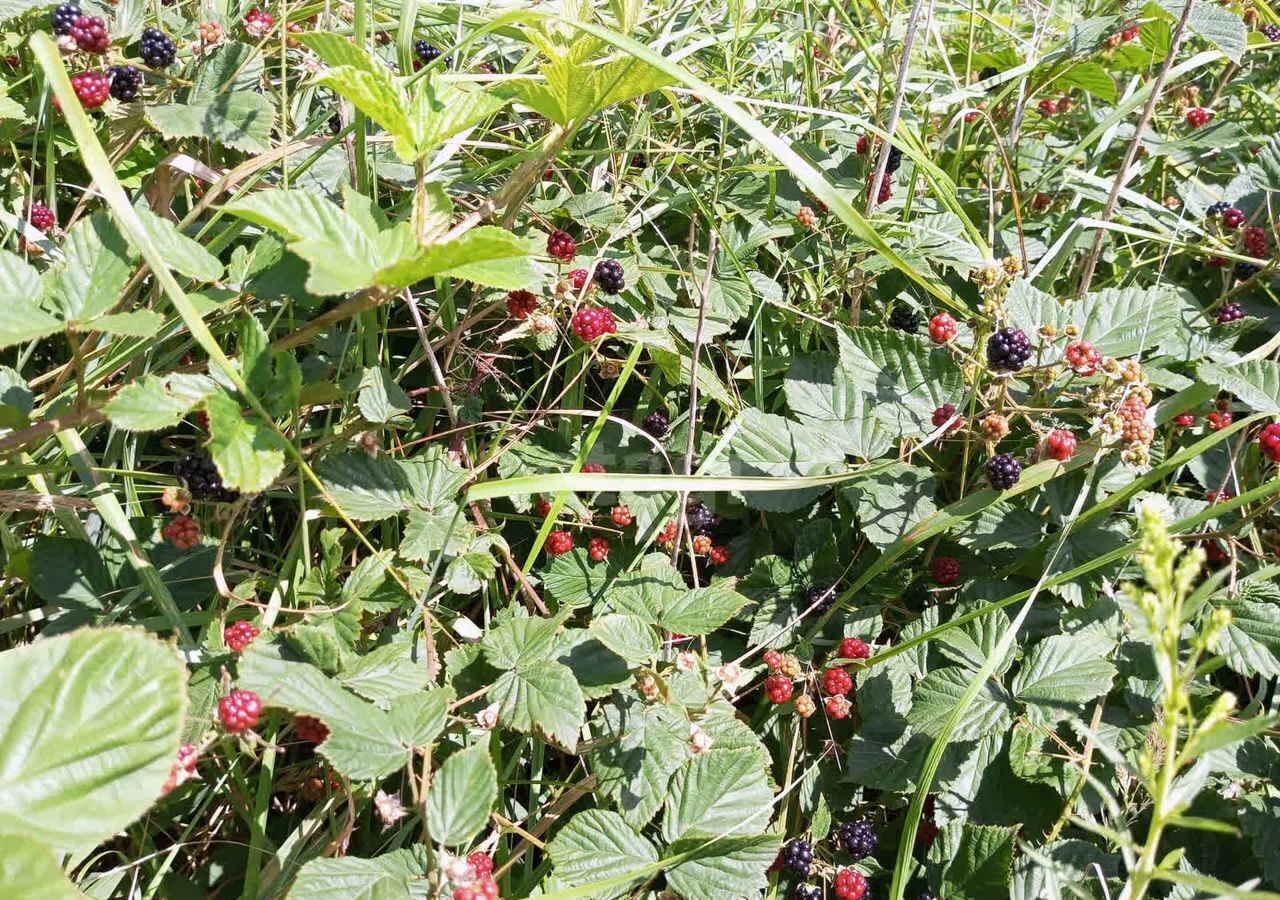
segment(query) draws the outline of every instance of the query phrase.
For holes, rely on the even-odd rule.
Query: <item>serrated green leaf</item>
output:
[[[1231,669],[1246,676],[1260,675],[1267,678],[1280,677],[1280,625],[1275,615],[1276,592],[1269,586],[1261,592],[1249,592],[1240,596],[1215,597],[1213,605],[1231,612],[1231,621],[1222,631],[1217,648]]]
[[[1109,692],[1117,670],[1105,657],[1115,649],[1113,643],[1101,630],[1087,629],[1071,635],[1055,635],[1042,640],[1032,648],[1011,685],[1011,691],[1018,700],[1029,704],[1050,720],[1078,714],[1084,703]]]
[[[957,667],[949,667],[930,671],[915,689],[915,700],[907,718],[915,731],[930,736],[937,735],[959,701],[974,673],[968,669]],[[1004,729],[1012,719],[1013,711],[1008,692],[995,682],[988,680],[967,709],[963,718],[957,725],[951,737],[953,741],[974,740],[989,732]]]
[[[1223,52],[1229,59],[1238,64],[1241,60],[1247,44],[1248,30],[1240,16],[1228,9],[1204,0],[1196,0],[1187,22],[1187,29]],[[1180,19],[1185,4],[1180,0],[1154,0],[1155,4],[1161,8],[1174,20]]]
[[[40,302],[43,290],[39,273],[18,256],[12,253],[0,251],[0,348],[46,336],[63,330],[64,323],[45,309]]]
[[[414,139],[413,155],[405,160],[410,162],[423,157],[454,136],[490,117],[506,103],[506,99],[482,90],[462,90],[450,83],[443,81],[434,73],[416,82],[408,114],[409,125]]]
[[[327,489],[346,514],[359,521],[380,519],[411,509],[441,512],[456,500],[458,490],[466,476],[462,469],[446,458],[439,447],[435,447],[411,459],[395,459],[384,456],[376,457],[355,453],[327,457],[317,464],[316,471]]]
[[[223,390],[210,395],[206,400],[211,438],[208,447],[224,483],[229,488],[250,493],[266,490],[284,469],[285,447],[283,439],[279,434],[262,422],[244,418],[239,403]]]
[[[1114,78],[1100,63],[1089,61],[1073,63],[1067,70],[1056,77],[1052,83],[1056,86],[1068,86],[1077,88],[1106,102],[1111,103],[1115,101],[1117,94]]]
[[[593,619],[589,627],[590,632],[607,647],[622,658],[633,664],[643,663],[655,657],[660,647],[656,633],[644,619],[628,614],[607,614]]]
[[[676,633],[691,635],[701,635],[710,633],[724,624],[747,603],[748,599],[734,590],[735,582],[729,579],[704,588],[694,589],[669,602],[662,611],[659,623],[663,628]]]
[[[1060,334],[1070,324],[1079,328],[1081,338],[1091,341],[1101,354],[1122,358],[1152,350],[1181,329],[1180,301],[1177,291],[1168,287],[1108,289],[1068,302],[1063,302],[1020,279],[1011,285],[1006,301],[1006,310],[1011,325],[1021,328],[1028,336],[1034,336],[1042,325],[1052,325]]]
[[[816,475],[830,473],[843,462],[843,452],[818,428],[800,424],[779,416],[748,408],[741,415],[738,427],[729,445],[728,471],[733,475],[760,476]],[[826,488],[808,488],[799,490],[748,494],[743,498],[756,508],[767,511],[791,512],[809,504]]]
[[[789,407],[801,423],[821,428],[829,433],[839,429],[833,436],[848,455],[871,460],[882,455],[892,446],[894,434],[871,413],[869,397],[852,383],[849,370],[828,353],[798,358],[789,367],[783,386]]]
[[[327,739],[317,749],[344,776],[357,780],[380,778],[406,765],[413,749],[430,743],[443,728],[447,707],[453,696],[452,688],[440,688],[396,697],[387,712],[349,692],[312,665],[297,658],[278,643],[260,638],[242,653],[238,665],[238,686],[257,692],[266,706],[277,706],[320,719],[331,730]]]
[[[390,372],[384,367],[365,367],[361,380],[357,400],[357,404],[362,416],[369,422],[386,423],[396,416],[406,413],[412,409],[412,402],[406,393],[393,379]]]
[[[0,883],[7,896],[24,900],[84,900],[85,896],[69,881],[59,865],[52,850],[46,845],[28,835],[8,833],[0,835]]]
[[[104,407],[107,417],[116,427],[131,431],[154,431],[174,427],[190,412],[217,390],[217,383],[207,376],[196,374],[172,373],[163,377],[149,374],[124,386]]]
[[[1234,394],[1243,402],[1259,412],[1280,413],[1280,365],[1271,359],[1261,360],[1252,360],[1231,366],[1210,362],[1201,363],[1196,370],[1199,377],[1207,383]]]
[[[394,698],[425,689],[430,681],[425,659],[413,659],[411,646],[404,643],[393,643],[377,647],[345,666],[337,677],[342,685],[383,707]]]
[[[136,206],[135,211],[138,215],[148,236],[155,245],[165,263],[173,270],[199,281],[212,282],[222,277],[224,267],[220,261],[196,241],[179,231],[174,223],[157,215],[145,207]]]
[[[523,733],[539,732],[571,752],[575,751],[579,732],[586,715],[585,697],[571,670],[559,662],[544,659],[533,661],[503,673],[494,683],[489,695],[499,706],[499,719],[502,723]]]
[[[593,736],[601,743],[590,755],[603,793],[612,800],[625,820],[638,829],[648,823],[666,800],[671,776],[691,754],[687,744],[688,722],[676,708],[659,704],[649,704],[616,693],[603,709],[603,715],[593,723]]]
[[[668,843],[688,834],[731,834],[754,833],[768,824],[772,807],[772,797],[759,754],[751,750],[717,749],[713,747],[690,759],[671,779],[662,831]]]
[[[781,837],[770,834],[731,834],[726,836],[704,835],[693,832],[674,842],[669,849],[672,855],[689,855],[665,871],[668,883],[679,896],[688,900],[720,900],[725,897],[757,897],[768,884],[767,870],[777,857]]]
[[[238,90],[191,102],[150,105],[146,107],[146,118],[166,139],[199,138],[233,149],[249,153],[261,153],[269,149],[275,113],[274,106],[268,98],[249,90]]]
[[[240,91],[252,91],[260,82],[264,66],[264,54],[258,52],[258,48],[236,41],[224,39],[201,55],[200,64],[196,70],[195,81],[188,99],[197,102],[210,102],[216,94]]]
[[[105,314],[119,302],[121,294],[131,274],[135,253],[116,226],[105,213],[98,213],[73,225],[64,243],[64,258],[53,270],[50,291],[51,299],[69,323],[87,323]]]
[[[171,647],[141,632],[122,629],[83,630],[0,653],[0,680],[7,688],[0,696],[0,831],[13,831],[37,839],[60,851],[87,850],[116,833],[141,815],[159,796],[177,750],[186,702],[186,671]]]
[[[505,290],[523,288],[537,281],[542,272],[534,257],[535,247],[531,241],[494,226],[479,226],[450,241],[422,246],[378,269],[374,276],[377,283],[398,286],[408,285],[435,276],[447,276]]]
[[[104,315],[87,322],[79,324],[75,329],[81,331],[100,331],[107,334],[134,337],[153,337],[159,332],[165,321],[163,316],[151,310],[136,310],[127,312]]]
[[[328,70],[318,79],[319,83],[328,86],[351,102],[360,111],[387,131],[392,136],[395,153],[408,163],[416,159],[413,129],[408,117],[409,99],[398,79],[384,66],[361,67],[353,65],[342,65]]]
[[[613,897],[626,895],[629,889],[648,877],[658,859],[658,853],[650,841],[635,832],[631,826],[616,813],[604,810],[585,810],[575,814],[547,845],[547,851],[555,868],[555,874],[567,884],[573,886],[585,885],[637,872],[631,881],[592,895],[599,897]]]
[[[937,511],[933,498],[936,490],[936,483],[931,469],[901,464],[896,464],[872,477],[843,487],[840,492],[853,506],[857,515],[859,528],[869,541],[881,549],[900,539],[922,520]]]
[[[484,745],[478,745],[455,753],[448,758],[433,779],[427,799],[426,812],[428,826],[432,839],[448,847],[467,845],[486,826],[491,808],[498,795],[496,771]]]
[[[408,900],[412,898],[425,898],[430,891],[426,878],[430,863],[424,848],[419,846],[394,851],[371,859],[350,856],[312,859],[303,866],[289,891],[290,900]]]
[[[855,328],[838,331],[840,366],[846,370],[850,386],[867,396],[871,414],[895,437],[923,434],[933,430],[932,412],[946,402],[956,403],[963,395],[963,385],[959,369],[945,351],[934,347],[923,338],[886,328]]]
[[[945,896],[959,900],[1008,900],[1014,840],[1017,829],[1013,827],[982,826],[965,823],[957,850],[944,874],[942,891]]]

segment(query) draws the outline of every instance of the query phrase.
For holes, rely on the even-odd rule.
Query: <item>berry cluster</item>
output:
[[[928,330],[931,340],[937,344],[944,344],[954,339],[958,333],[958,327],[955,319],[949,313],[938,313],[929,320]]]
[[[930,567],[931,576],[936,583],[942,586],[947,586],[956,582],[960,576],[960,567],[959,562],[955,557],[945,556],[937,556],[932,561]]]
[[[1021,476],[1022,465],[1011,453],[1002,453],[991,457],[986,464],[986,471],[987,477],[992,486],[999,490],[1006,490],[1017,484]]]
[[[241,497],[238,492],[225,487],[216,466],[210,457],[202,452],[194,451],[183,455],[175,465],[175,476],[184,483],[193,498],[220,502],[233,502]]]
[[[56,224],[56,217],[52,210],[43,203],[33,201],[30,206],[28,214],[28,221],[33,228],[43,232],[49,232]]]
[[[70,28],[66,33],[73,39],[78,49],[83,52],[97,54],[105,54],[109,46],[110,42],[105,21],[99,17],[92,17],[81,14],[77,16],[71,21]]]
[[[329,735],[329,729],[320,719],[305,715],[295,715],[293,724],[295,732],[300,740],[316,744],[323,743]]]
[[[262,710],[262,703],[257,694],[248,690],[233,690],[218,701],[219,717],[225,730],[230,733],[237,734],[252,728],[259,722]]]
[[[847,637],[842,639],[837,650],[837,657],[843,659],[858,660],[871,658],[871,648],[865,641],[857,637]]]
[[[133,66],[125,65],[114,65],[107,70],[110,80],[110,95],[121,102],[130,102],[137,99],[144,81],[142,71]]]
[[[519,320],[525,319],[537,308],[538,298],[533,293],[526,290],[515,290],[508,293],[506,297],[506,308],[511,316]]]
[[[72,76],[70,80],[74,91],[82,106],[86,109],[94,109],[103,105],[110,95],[111,85],[111,79],[108,74],[97,71],[86,71]]]
[[[641,426],[645,432],[656,439],[661,439],[666,436],[670,428],[670,418],[666,409],[656,409],[643,419]]]
[[[442,51],[427,40],[422,39],[414,41],[413,46],[414,54],[422,65],[429,64],[442,55]]]
[[[838,832],[838,841],[840,845],[855,861],[863,859],[872,854],[878,842],[878,836],[870,823],[860,821],[841,824]]]
[[[187,781],[197,777],[198,748],[194,744],[188,743],[182,743],[176,753],[168,776],[162,787],[162,794],[168,794],[179,786]]]
[[[1212,111],[1202,107],[1194,107],[1187,110],[1185,114],[1185,119],[1188,125],[1194,128],[1200,128],[1207,124],[1211,119],[1213,115]]]
[[[243,17],[242,24],[247,34],[256,39],[266,36],[273,28],[275,20],[273,15],[255,6]]]
[[[1262,452],[1270,461],[1280,463],[1280,423],[1273,422],[1266,425],[1260,432],[1258,438],[1258,443]]]
[[[571,321],[571,327],[575,334],[585,343],[589,343],[602,336],[617,333],[616,321],[611,310],[605,307],[591,306],[584,306],[575,313]]]
[[[1001,328],[989,337],[986,347],[988,366],[995,372],[1016,372],[1022,369],[1032,354],[1031,342],[1021,329],[1013,328]]]
[[[547,254],[552,258],[566,262],[572,260],[576,254],[576,243],[574,239],[569,233],[562,230],[555,230],[547,237]]]
[[[1086,340],[1076,340],[1068,343],[1065,349],[1065,359],[1076,375],[1085,376],[1095,375],[1101,364],[1101,355],[1091,342]]]
[[[835,881],[835,891],[839,900],[863,900],[868,891],[868,884],[865,876],[855,870],[847,868],[841,868],[837,874]]]
[[[804,877],[808,876],[812,866],[813,858],[813,852],[811,843],[805,839],[797,838],[789,842],[782,848],[781,855],[782,864],[787,870]]]
[[[224,641],[233,652],[240,653],[252,643],[260,634],[260,629],[247,620],[239,620],[225,627],[223,633]]]
[[[163,530],[164,537],[174,546],[181,550],[189,549],[198,545],[200,541],[200,531],[198,523],[189,515],[178,515],[165,526]]]
[[[605,259],[596,264],[594,282],[605,294],[612,295],[619,294],[625,287],[625,277],[621,263],[613,259]]]
[[[176,57],[176,47],[172,39],[158,28],[148,27],[143,30],[140,40],[139,53],[146,65],[154,69],[164,69],[173,63]]]
[[[898,303],[893,307],[888,318],[888,323],[891,328],[911,334],[918,332],[920,324],[920,316],[915,309],[904,303]]]
[[[51,26],[54,33],[58,35],[70,35],[74,26],[75,21],[82,16],[82,9],[77,3],[68,2],[57,5],[51,12]]]
[[[1064,429],[1055,429],[1050,432],[1045,441],[1045,453],[1049,458],[1064,462],[1070,460],[1076,450],[1077,444],[1076,436],[1071,431]]]
[[[574,538],[572,533],[565,530],[555,530],[548,534],[545,544],[548,554],[555,556],[561,555],[567,553],[573,549],[574,545]]]

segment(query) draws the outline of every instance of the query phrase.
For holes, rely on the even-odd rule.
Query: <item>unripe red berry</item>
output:
[[[957,559],[949,556],[939,556],[932,560],[930,568],[932,578],[937,584],[945,586],[952,584],[960,578],[960,567]]]
[[[602,474],[606,472],[606,468],[603,464],[595,462],[591,462],[582,464],[580,471],[587,474]]]
[[[930,319],[928,328],[931,340],[938,344],[944,344],[955,338],[959,332],[956,321],[950,314],[943,312],[935,315]]]
[[[274,16],[264,10],[255,7],[246,14],[242,21],[246,32],[252,37],[261,38],[271,31],[275,21]]]
[[[576,243],[574,239],[569,233],[562,230],[554,230],[547,238],[547,254],[553,258],[563,261],[572,260],[576,253]]]
[[[540,496],[537,500],[535,506],[535,513],[539,516],[545,518],[550,514],[552,506],[551,502],[546,498]]]
[[[1231,411],[1220,411],[1216,410],[1208,414],[1207,419],[1211,429],[1215,431],[1221,430],[1232,424],[1233,418]]]
[[[43,232],[49,232],[56,224],[56,218],[53,212],[45,204],[38,202],[31,202],[28,219],[29,223],[36,229]]]
[[[706,535],[696,535],[692,541],[692,548],[694,553],[698,555],[706,555],[710,550],[712,546],[712,539]]]
[[[525,319],[536,309],[538,301],[536,296],[531,292],[524,290],[516,290],[508,293],[506,297],[506,307],[510,315],[514,318],[521,320]]]
[[[1273,462],[1280,462],[1280,423],[1273,422],[1266,425],[1259,434],[1258,441],[1260,449],[1267,458]]]
[[[956,406],[950,403],[946,403],[934,410],[932,414],[932,422],[935,428],[940,427],[955,415],[956,411]],[[964,424],[962,418],[958,418],[951,425],[948,430],[953,431],[960,429]]]
[[[1071,431],[1064,429],[1054,429],[1047,437],[1045,443],[1045,453],[1052,459],[1064,462],[1072,458],[1077,446],[1077,439]]]
[[[1235,207],[1229,207],[1221,214],[1221,222],[1224,227],[1230,229],[1238,228],[1245,220],[1245,215],[1242,210]]]
[[[1248,226],[1241,232],[1245,249],[1248,254],[1257,258],[1264,258],[1269,255],[1268,238],[1267,232],[1259,226]]]
[[[807,206],[801,206],[797,212],[796,218],[798,223],[802,226],[808,228],[812,228],[816,226],[817,218],[813,209]]]
[[[1209,122],[1213,115],[1211,111],[1202,107],[1195,107],[1188,110],[1185,115],[1186,122],[1193,128],[1200,128]]]
[[[657,542],[662,543],[669,543],[675,540],[677,532],[677,524],[673,521],[669,521],[658,534],[656,538]]]
[[[731,552],[726,546],[720,545],[714,545],[707,555],[713,564],[722,565],[728,562],[731,557]]]
[[[1185,428],[1192,427],[1195,423],[1195,416],[1191,413],[1182,413],[1174,417],[1173,421],[1176,426]]]
[[[816,712],[816,705],[812,698],[806,694],[803,694],[796,699],[794,705],[797,714],[804,718],[808,718]]]
[[[589,273],[587,269],[579,268],[570,271],[567,276],[569,285],[574,293],[580,293],[591,285]]]
[[[823,674],[823,691],[829,695],[846,695],[853,687],[853,682],[851,677],[845,669],[838,667],[830,667]]]
[[[79,73],[71,77],[71,83],[79,101],[85,109],[92,109],[102,106],[109,97],[111,80],[109,76],[103,72],[89,71]]]
[[[191,517],[187,515],[178,515],[162,530],[166,539],[177,548],[181,550],[189,549],[199,544],[200,540],[200,531],[198,523]]]
[[[1068,364],[1077,375],[1086,376],[1095,374],[1099,369],[1101,362],[1101,354],[1089,340],[1076,340],[1067,344],[1064,355]]]
[[[475,851],[468,855],[467,860],[471,865],[476,878],[481,879],[491,876],[494,870],[494,862],[491,856],[481,851]]]
[[[848,717],[851,707],[851,705],[847,698],[841,695],[835,695],[827,698],[824,705],[827,713],[830,718],[837,719],[842,719]]]
[[[791,699],[794,689],[792,681],[784,675],[776,674],[767,677],[765,681],[766,694],[772,702],[779,704],[784,703]]]
[[[871,648],[865,641],[857,637],[846,637],[840,642],[837,652],[839,658],[857,660],[871,658]]]
[[[629,526],[633,521],[633,515],[627,505],[617,505],[612,508],[611,517],[614,523],[620,526]]]
[[[1043,98],[1038,103],[1038,108],[1041,113],[1046,116],[1052,116],[1056,114],[1058,110],[1057,102],[1051,98]]]
[[[835,884],[836,895],[841,900],[861,900],[867,894],[868,888],[867,880],[861,873],[849,868],[841,868],[836,875]]]
[[[581,308],[575,313],[571,322],[571,326],[574,332],[582,341],[589,343],[601,336],[615,333],[617,329],[615,319],[612,312],[608,308],[587,306]]]
[[[573,536],[570,532],[563,530],[555,530],[550,533],[546,540],[546,549],[549,554],[554,556],[566,553],[573,549],[574,545],[574,540]]]
[[[238,653],[243,651],[260,634],[260,630],[250,622],[243,620],[229,624],[224,630],[224,641],[231,650]]]
[[[219,700],[218,707],[219,716],[225,730],[231,733],[240,733],[249,729],[256,725],[260,719],[262,708],[261,700],[256,693],[246,690],[234,690]]]
[[[769,668],[775,670],[779,669],[783,661],[783,657],[781,653],[774,649],[769,649],[764,652],[762,656],[763,660]]]
[[[588,551],[592,560],[598,561],[602,561],[609,555],[610,549],[610,543],[607,538],[597,536],[590,539],[588,545]]]

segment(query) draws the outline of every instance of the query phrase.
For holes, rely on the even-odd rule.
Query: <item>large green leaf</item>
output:
[[[853,505],[857,515],[860,530],[873,544],[882,549],[905,536],[915,525],[936,511],[934,500],[936,485],[932,471],[925,468],[897,463],[875,476],[843,487],[841,493]]]
[[[113,222],[104,212],[77,222],[69,231],[64,245],[65,257],[53,270],[50,291],[51,297],[67,321],[73,323],[86,323],[108,312],[118,301],[132,270],[135,253]]]
[[[671,853],[684,858],[666,871],[668,883],[684,900],[719,900],[726,897],[755,897],[760,895],[767,885],[767,871],[777,857],[780,840],[777,834],[754,834],[708,835],[692,832],[674,842],[670,848]]]
[[[1270,359],[1248,361],[1234,365],[1226,365],[1210,362],[1201,363],[1197,368],[1197,373],[1202,380],[1209,384],[1234,394],[1242,401],[1257,411],[1268,413],[1280,413],[1280,364]]]
[[[85,896],[67,879],[50,847],[25,834],[0,833],[0,886],[5,896],[25,900],[84,900]]]
[[[1106,657],[1115,649],[1112,640],[1099,629],[1088,629],[1069,635],[1053,635],[1039,642],[1031,650],[1011,685],[1011,691],[1017,699],[1032,705],[1037,712],[1051,720],[1079,714],[1083,703],[1109,692],[1117,669]]]
[[[217,384],[207,376],[196,374],[172,373],[162,377],[149,374],[127,384],[103,407],[112,425],[130,431],[154,431],[174,427],[191,411],[217,390]]]
[[[625,820],[637,828],[648,823],[666,799],[671,776],[689,756],[687,719],[674,707],[661,704],[649,704],[619,694],[603,707],[603,716],[592,725],[600,744],[591,757],[604,794],[612,799]]]
[[[665,840],[672,842],[691,832],[699,834],[754,834],[763,831],[770,821],[773,797],[758,753],[751,750],[717,749],[713,747],[688,761],[671,779],[662,830]]]
[[[932,412],[946,402],[959,403],[963,395],[963,385],[959,369],[946,351],[933,346],[923,338],[887,328],[857,328],[838,332],[840,367],[846,371],[849,385],[866,396],[869,412],[892,436],[909,436],[933,431]]]
[[[350,65],[344,65],[329,69],[319,78],[319,83],[326,85],[349,100],[358,110],[382,127],[392,136],[394,150],[404,161],[411,162],[417,158],[413,130],[408,117],[409,98],[402,84],[384,65],[375,64],[367,68]]]
[[[257,692],[266,706],[276,706],[321,719],[331,733],[317,749],[341,774],[358,781],[385,776],[407,764],[412,750],[430,744],[444,727],[446,709],[453,696],[452,688],[441,688],[395,697],[386,712],[349,692],[310,663],[301,660],[279,642],[259,639],[244,651],[238,664],[238,686]]]
[[[423,157],[452,137],[490,117],[506,103],[506,99],[480,89],[462,90],[453,84],[441,80],[434,74],[416,82],[408,114],[408,120],[414,143],[412,154],[408,161]]]
[[[552,660],[535,660],[503,673],[493,684],[489,696],[499,707],[499,719],[503,724],[523,733],[538,732],[572,752],[576,748],[579,732],[586,715],[585,697],[573,673],[567,666]]]
[[[954,710],[974,674],[966,668],[949,667],[930,671],[915,689],[915,701],[907,718],[915,730],[929,736],[938,734],[950,713]],[[1003,729],[1012,720],[1013,710],[1007,691],[989,679],[967,710],[963,719],[956,727],[951,737],[955,741],[974,740],[991,731]]]
[[[743,413],[729,447],[728,470],[735,475],[758,476],[783,476],[828,474],[843,461],[844,454],[834,441],[818,427],[802,424],[749,407]],[[798,490],[747,494],[743,497],[754,507],[768,511],[790,512],[807,505],[823,492],[826,488],[807,488]]]
[[[894,434],[871,413],[872,402],[867,394],[857,388],[850,371],[840,359],[828,353],[797,358],[789,367],[783,386],[789,407],[801,423],[822,429],[833,437],[846,454],[865,459],[880,457],[892,445]]]
[[[617,813],[604,810],[585,810],[575,814],[546,846],[557,877],[570,886],[585,885],[637,872],[632,880],[592,896],[613,897],[627,894],[629,889],[651,875],[653,866],[658,861],[658,854],[652,843],[640,835]]]
[[[63,322],[45,309],[41,303],[43,288],[39,273],[18,256],[8,252],[0,251],[0,349],[59,332],[64,328]]]
[[[366,421],[385,424],[395,417],[408,412],[412,407],[412,401],[400,386],[396,383],[391,374],[385,367],[365,367],[361,380],[356,404]]]
[[[1033,287],[1025,280],[1013,282],[1006,300],[1006,310],[1010,323],[1033,337],[1042,325],[1051,325],[1061,334],[1069,324],[1078,327],[1082,338],[1090,340],[1102,354],[1121,358],[1152,350],[1181,329],[1180,304],[1178,292],[1170,287],[1107,289],[1070,302],[1063,302]]]
[[[225,485],[230,488],[246,492],[259,492],[269,487],[284,469],[285,441],[275,430],[260,420],[245,418],[237,401],[222,390],[210,395],[206,401],[211,435],[209,450]]]
[[[498,793],[496,772],[486,747],[482,744],[455,753],[448,758],[432,780],[426,806],[427,821],[432,840],[449,847],[465,846],[483,829],[489,818],[489,813]]]
[[[252,153],[261,153],[269,149],[275,114],[274,106],[268,98],[251,90],[238,90],[183,103],[147,105],[146,117],[165,139],[198,138],[236,150]]]
[[[427,876],[430,863],[424,847],[413,847],[394,851],[371,859],[348,857],[313,859],[301,868],[288,896],[293,900],[407,900],[427,897],[431,889]]]
[[[957,850],[945,872],[943,883],[943,895],[958,900],[1008,900],[1016,828],[984,826],[965,823]]]
[[[316,467],[316,472],[330,493],[346,514],[357,520],[375,520],[412,509],[438,511],[454,501],[465,475],[462,469],[445,457],[438,445],[414,458],[400,459],[356,453],[326,457]]]
[[[663,628],[676,633],[691,635],[702,635],[710,633],[724,624],[740,609],[747,604],[748,599],[734,590],[735,584],[733,579],[719,581],[708,587],[691,590],[667,604],[661,615],[659,623]]]
[[[373,276],[378,283],[399,286],[407,285],[435,276],[449,276],[501,289],[516,289],[526,287],[537,280],[542,271],[533,257],[536,248],[530,239],[518,237],[510,232],[494,226],[479,226],[450,241],[422,246],[378,269]]]
[[[158,796],[176,755],[186,700],[186,671],[173,649],[138,630],[83,630],[67,636],[51,638],[0,654],[0,681],[6,688],[0,695],[0,831],[13,831],[38,839],[59,850],[85,850],[108,838],[140,816]]]
[[[135,205],[135,210],[147,233],[168,266],[178,272],[194,279],[209,282],[218,280],[222,275],[224,267],[217,258],[196,241],[179,231],[175,224],[157,215],[145,207]]]

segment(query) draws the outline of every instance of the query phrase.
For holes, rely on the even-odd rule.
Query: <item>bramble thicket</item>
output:
[[[1280,14],[1260,0],[1127,2],[520,2],[0,0],[0,834],[0,897],[367,900],[540,898],[992,900],[1280,898],[1280,470],[1280,230]]]

